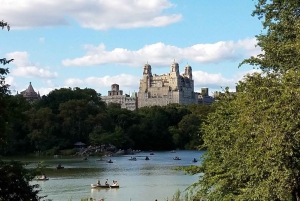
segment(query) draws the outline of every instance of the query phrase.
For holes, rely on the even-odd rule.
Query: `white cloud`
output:
[[[9,85],[15,85],[14,81],[14,77],[10,76],[7,76],[5,79],[5,83]]]
[[[9,87],[9,89],[11,93],[11,94],[15,94],[17,91],[18,86],[16,82],[15,81],[14,77],[10,76],[7,76],[5,79],[5,84],[11,85]]]
[[[84,79],[72,78],[67,79],[65,82],[66,85],[72,87],[83,87],[88,85],[91,86],[98,88],[101,87],[110,87],[111,85],[116,83],[123,87],[134,87],[138,88],[139,84],[140,77],[132,76],[134,75],[125,74],[122,74],[114,76],[94,77],[88,77]]]
[[[40,65],[32,63],[29,60],[29,56],[27,52],[11,52],[13,53],[9,53],[6,55],[7,59],[9,59],[13,58],[14,60],[12,64],[14,64],[18,67],[12,69],[12,74],[13,76],[22,77],[28,77],[33,78],[31,77],[42,78],[54,78],[58,77],[58,74],[55,72],[51,72],[50,70],[43,68],[36,67]]]
[[[243,80],[244,76],[248,74],[254,74],[252,73],[257,72],[261,73],[261,70],[259,70],[253,69],[248,71],[238,72],[231,77],[232,78],[228,78],[224,77],[221,73],[215,73],[211,74],[201,71],[195,71],[193,72],[194,86],[194,90],[200,92],[201,87],[208,87],[211,95],[216,91],[221,91],[225,89],[225,87],[229,87],[230,92],[231,91],[235,91],[236,83],[237,85],[238,81]]]
[[[94,77],[88,77],[84,79],[72,78],[65,80],[65,85],[69,86],[70,87],[77,87],[84,88],[86,87],[95,89],[97,91],[102,91],[102,93],[104,89],[110,88],[112,84],[117,84],[120,86],[120,90],[122,90],[127,93],[128,92],[138,91],[140,78],[132,75],[126,74],[122,74],[114,76]],[[107,92],[105,90],[104,96]]]
[[[105,45],[101,43],[99,46],[87,45],[83,47],[88,51],[83,57],[72,59],[66,59],[62,61],[62,64],[66,66],[88,66],[112,63],[134,66],[140,66],[147,61],[154,66],[162,66],[169,65],[170,61],[175,60],[180,63],[184,59],[200,63],[217,63],[226,60],[241,60],[248,57],[251,55],[255,56],[260,52],[260,48],[255,46],[257,43],[255,38],[247,38],[238,42],[230,41],[222,41],[212,44],[198,44],[188,47],[182,48],[162,43],[147,45],[136,51],[122,48],[116,48],[110,51],[106,50]]]
[[[9,22],[13,28],[21,28],[44,27],[65,25],[69,24],[68,18],[77,21],[82,27],[100,30],[105,30],[111,28],[117,28],[124,29],[140,27],[156,27],[165,26],[180,21],[183,17],[179,14],[163,14],[163,11],[174,6],[167,0],[152,0],[148,1],[144,0],[92,0],[88,1],[84,0],[53,0],[49,1],[31,0],[2,0],[0,18]]]
[[[72,87],[80,86],[85,83],[84,82],[84,81],[81,80],[76,78],[70,78],[66,80],[65,83],[66,85]]]
[[[41,87],[43,88],[35,88],[35,91],[38,92],[39,92],[40,96],[46,95],[50,94],[48,93],[56,89],[60,89],[62,87],[51,87],[45,88]]]
[[[215,86],[215,87],[231,85],[235,83],[237,81],[232,78],[230,79],[223,77],[221,73],[211,74],[201,71],[195,71],[193,72],[194,86],[196,87],[211,86]]]

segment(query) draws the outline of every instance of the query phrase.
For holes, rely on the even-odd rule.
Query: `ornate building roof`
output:
[[[31,100],[35,100],[40,99],[40,95],[38,91],[38,93],[36,93],[31,84],[31,83],[30,81],[28,88],[24,91],[20,93],[24,96],[22,97],[26,97],[24,98]]]

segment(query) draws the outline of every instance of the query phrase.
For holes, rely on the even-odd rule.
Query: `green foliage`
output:
[[[6,120],[6,113],[7,111],[6,106],[6,102],[5,100],[7,96],[10,92],[9,89],[9,85],[5,83],[5,77],[9,72],[10,71],[6,68],[0,68],[0,147],[6,144],[5,139]],[[2,27],[2,29],[7,28],[8,32],[10,29],[10,27],[8,23],[3,21],[0,21],[0,27]],[[14,60],[13,59],[9,60],[6,60],[6,58],[2,58],[4,59],[0,59],[0,64],[6,65],[7,64]]]
[[[4,99],[6,107],[6,112],[5,119],[6,123],[5,125],[5,129],[2,130],[3,134],[3,143],[0,147],[0,153],[9,154],[22,154],[27,151],[30,151],[30,141],[28,137],[27,138],[28,133],[28,129],[26,127],[28,116],[23,112],[31,108],[29,103],[26,99],[21,96],[14,96],[6,95]]]
[[[12,201],[29,200],[35,201],[40,200],[44,197],[38,196],[39,191],[39,185],[35,184],[36,185],[30,185],[29,183],[40,171],[39,167],[36,169],[28,169],[24,168],[24,164],[16,161],[12,161],[8,162],[0,161],[0,200],[2,201],[8,200]]]
[[[0,124],[2,123],[5,129],[0,129],[3,146],[0,146],[0,154],[5,155],[11,155],[32,153],[38,151],[38,153],[45,155],[56,155],[61,150],[74,148],[74,143],[80,141],[89,145],[112,144],[116,146],[120,149],[126,149],[130,148],[144,150],[150,149],[155,150],[170,150],[175,148],[188,149],[193,149],[202,144],[201,135],[202,137],[200,122],[205,121],[207,114],[211,111],[209,106],[205,107],[196,105],[190,108],[177,104],[173,104],[163,107],[147,107],[134,111],[123,109],[117,104],[110,104],[106,106],[100,99],[100,95],[91,89],[70,88],[66,88],[54,90],[32,105],[24,98],[20,95],[14,96],[7,94],[3,95],[3,100],[7,106],[5,110],[5,115],[0,116]]]
[[[258,0],[253,14],[263,20],[263,25],[266,31],[257,36],[258,44],[264,52],[256,57],[245,60],[240,64],[250,64],[258,67],[263,71],[262,75],[258,73],[246,76],[244,80],[239,82],[237,95],[226,93],[215,105],[215,112],[209,114],[202,127],[204,144],[208,152],[204,155],[201,167],[191,167],[186,170],[191,174],[201,173],[199,181],[194,185],[197,189],[197,196],[206,198],[210,200],[261,200],[292,201],[300,200],[300,135],[299,131],[300,119],[299,113],[300,105],[299,79],[300,75],[299,69],[300,63],[300,14],[299,10],[300,4],[299,0],[290,0],[274,1]]]
[[[9,84],[8,86],[5,82],[5,76],[9,73],[8,69],[0,68],[0,106],[1,104],[0,111],[0,148],[4,143],[5,145],[5,139],[4,141],[5,136],[6,122],[7,116],[6,101],[7,95],[10,93],[9,88]]]
[[[299,85],[299,72],[290,71],[284,75],[274,73],[263,76],[259,74],[249,75],[244,82],[240,82],[240,86],[243,90],[243,93],[239,93],[233,97],[226,97],[218,103],[217,109],[215,113],[209,115],[208,122],[204,127],[205,132],[203,138],[208,151],[205,155],[202,167],[196,170],[190,169],[189,172],[204,172],[199,182],[201,187],[199,194],[211,200],[246,200],[250,198],[253,200],[291,200],[299,190],[300,168],[299,158],[300,154],[300,138],[298,130],[300,121],[300,117],[298,112],[300,108],[299,100],[300,96],[298,87],[294,87]]]
[[[88,101],[90,105],[91,104],[99,107],[100,108],[104,108],[105,104],[100,99],[100,94],[98,94],[95,90],[87,88],[83,89],[81,89],[77,87],[76,87],[72,89],[70,88],[66,88],[56,89],[52,91],[46,96],[42,96],[42,99],[38,102],[36,107],[38,108],[45,107],[49,107],[55,115],[59,113],[59,108],[61,103],[63,103],[67,102],[71,100],[83,100]]]
[[[241,64],[248,63],[258,67],[266,72],[271,71],[281,72],[285,72],[291,69],[294,70],[299,70],[300,52],[300,16],[299,12],[300,2],[297,0],[285,0],[275,1],[257,0],[256,8],[253,12],[252,16],[257,16],[262,19],[264,29],[266,29],[266,33],[262,32],[261,34],[257,36],[258,44],[264,52],[256,57],[252,57],[246,60]]]

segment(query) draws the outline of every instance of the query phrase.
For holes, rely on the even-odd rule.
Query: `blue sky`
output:
[[[139,88],[139,81],[142,77],[143,65],[148,62],[152,67],[152,73],[159,74],[169,73],[171,64],[174,60],[179,63],[180,71],[183,72],[184,66],[188,64],[192,67],[195,84],[195,91],[200,91],[201,87],[208,87],[210,92],[219,91],[228,85],[234,92],[236,83],[246,74],[254,71],[252,67],[245,65],[238,69],[238,65],[243,59],[260,54],[260,49],[256,45],[255,35],[261,34],[262,28],[261,22],[257,18],[251,16],[256,1],[247,0],[116,0],[0,0],[0,18],[9,23],[11,31],[4,30],[0,31],[0,57],[13,58],[13,62],[5,66],[9,68],[10,73],[7,77],[7,83],[11,85],[12,94],[26,89],[31,81],[35,90],[44,95],[56,88],[69,87],[92,88],[106,96],[111,84],[117,83],[125,93],[137,92]]]

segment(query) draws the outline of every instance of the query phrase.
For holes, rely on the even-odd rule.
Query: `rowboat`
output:
[[[103,185],[91,184],[91,187],[94,188],[119,188],[119,186]]]
[[[48,178],[37,178],[34,180],[41,181],[46,181],[50,179]]]
[[[176,156],[172,159],[175,160],[182,160],[177,156]]]

